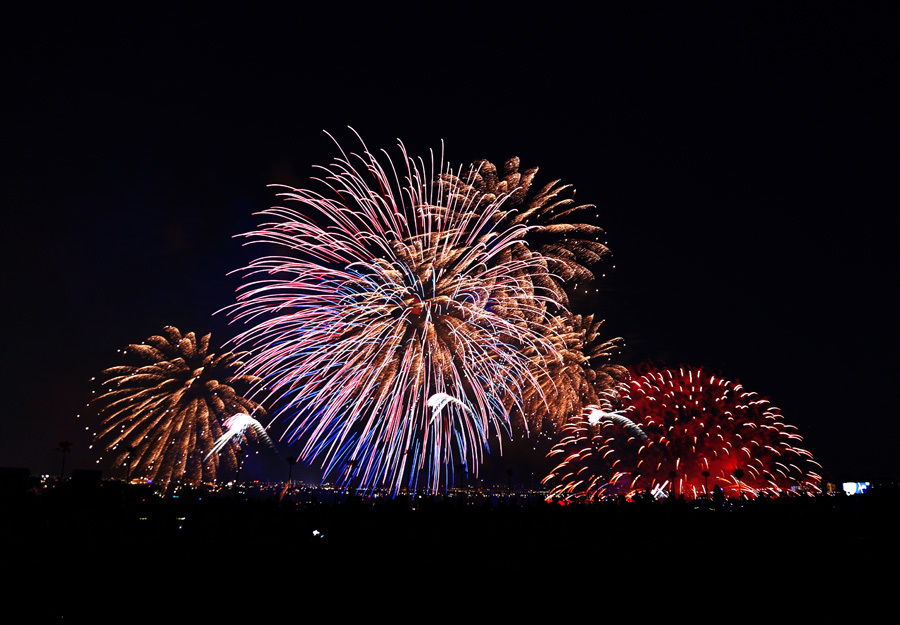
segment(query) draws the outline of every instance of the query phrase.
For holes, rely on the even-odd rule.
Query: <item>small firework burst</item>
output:
[[[552,486],[551,496],[592,500],[611,494],[639,491],[665,491],[690,498],[707,495],[716,485],[729,494],[755,496],[764,492],[817,491],[821,478],[814,470],[819,467],[808,451],[798,446],[802,440],[795,426],[786,423],[778,408],[765,399],[737,384],[698,369],[649,369],[607,392],[599,404],[565,426],[563,437],[550,454],[562,456],[562,461],[543,481]]]
[[[287,188],[282,195],[289,204],[263,211],[268,221],[247,238],[280,246],[284,254],[253,260],[233,315],[254,324],[234,340],[253,352],[245,370],[266,380],[268,397],[279,403],[288,420],[286,438],[302,443],[301,459],[320,462],[326,473],[342,484],[364,488],[413,486],[421,472],[432,491],[451,482],[454,465],[478,466],[491,437],[510,429],[508,397],[521,397],[525,388],[538,385],[527,352],[541,353],[549,361],[559,361],[548,306],[559,307],[552,292],[535,283],[548,283],[546,259],[539,253],[515,254],[529,227],[500,217],[505,195],[488,197],[476,192],[451,193],[439,180],[462,177],[433,155],[427,160],[409,158],[401,144],[403,159],[396,163],[365,152],[343,156],[323,172],[323,192]]]
[[[178,329],[168,325],[160,335],[150,337],[145,343],[129,345],[124,353],[139,364],[117,366],[105,370],[103,386],[108,390],[94,400],[102,418],[102,429],[94,436],[95,442],[111,453],[116,466],[126,466],[129,475],[163,483],[182,479],[192,482],[215,480],[220,460],[220,455],[210,454],[216,441],[223,433],[222,422],[230,416],[241,413],[261,415],[265,413],[259,405],[235,392],[235,385],[249,386],[258,381],[255,377],[238,373],[241,354],[228,352],[217,355],[209,352],[210,334],[198,339],[193,332],[182,335]],[[235,466],[237,443],[233,442],[221,448],[221,458],[230,466]],[[255,440],[256,433],[251,430],[244,435]]]

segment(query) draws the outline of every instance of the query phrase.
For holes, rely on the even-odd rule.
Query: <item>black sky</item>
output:
[[[58,471],[57,441],[75,441],[70,467],[92,467],[84,423],[75,419],[90,394],[89,379],[117,361],[116,351],[167,326],[211,332],[217,345],[234,334],[225,316],[211,314],[232,302],[237,280],[225,274],[246,264],[250,253],[231,238],[256,226],[252,213],[274,202],[268,183],[306,184],[314,165],[326,165],[337,154],[327,129],[348,149],[357,149],[349,125],[374,149],[393,149],[399,137],[415,155],[446,144],[446,159],[456,164],[483,157],[498,162],[512,155],[540,168],[539,183],[560,178],[577,186],[579,200],[596,204],[617,265],[595,295],[577,304],[607,320],[608,333],[627,339],[621,362],[705,365],[772,399],[804,435],[805,445],[836,479],[897,477],[896,270],[896,10],[887,4],[786,4],[762,8],[702,4],[563,11],[487,10],[468,5],[433,9],[296,9],[247,13],[121,12],[75,9],[14,15],[2,26],[4,83],[3,248],[7,349],[4,368],[6,406],[0,443],[0,466],[26,466],[36,472]]]

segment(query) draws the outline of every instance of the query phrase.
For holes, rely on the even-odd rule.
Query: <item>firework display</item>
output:
[[[648,366],[647,371],[605,393],[601,402],[565,426],[563,436],[550,454],[560,456],[563,460],[543,481],[552,487],[550,497],[595,500],[611,494],[628,494],[638,491],[667,492],[692,498],[709,494],[716,485],[730,496],[755,496],[763,492],[817,492],[820,479],[811,454],[798,446],[802,440],[796,430],[768,400],[744,389],[741,385],[713,375],[701,369],[658,369]]]
[[[106,391],[95,400],[104,419],[94,441],[130,474],[161,482],[214,480],[220,462],[235,467],[242,443],[260,440],[274,447],[261,421],[263,403],[278,416],[282,440],[299,445],[299,459],[322,468],[324,479],[365,492],[386,487],[394,496],[406,487],[436,491],[453,484],[455,468],[477,474],[485,453],[502,448],[503,437],[544,433],[556,443],[549,455],[560,462],[544,479],[551,499],[594,500],[643,492],[699,498],[718,488],[732,496],[816,491],[821,480],[811,454],[800,447],[801,437],[769,401],[703,369],[643,367],[639,373],[612,362],[622,339],[602,337],[603,320],[569,309],[598,276],[598,264],[609,255],[601,228],[582,219],[595,206],[574,202],[574,189],[557,181],[534,188],[537,167],[521,171],[517,157],[498,167],[485,160],[452,171],[442,154],[413,159],[399,142],[400,158],[393,161],[386,152],[341,153],[307,188],[279,187],[282,204],[260,212],[262,224],[240,237],[267,250],[241,270],[243,282],[227,314],[243,326],[230,342],[241,352],[209,354],[209,339],[170,328],[125,352],[142,363],[104,370]]]
[[[94,435],[95,442],[112,454],[116,466],[126,465],[129,475],[163,483],[181,479],[193,482],[215,480],[220,459],[234,467],[237,444],[231,438],[219,447],[219,454],[212,453],[216,440],[223,435],[222,421],[235,414],[266,414],[259,405],[235,392],[235,385],[249,386],[258,381],[256,377],[238,373],[241,354],[228,352],[217,355],[209,352],[210,334],[198,339],[193,332],[182,335],[178,329],[168,325],[160,335],[152,336],[143,344],[130,344],[124,353],[142,364],[117,366],[105,370],[103,386],[108,390],[94,400],[103,418],[101,430]],[[244,435],[254,441],[257,434],[251,427]]]
[[[492,437],[509,430],[511,409],[520,409],[523,393],[542,393],[530,353],[547,362],[561,362],[555,326],[547,310],[561,308],[543,254],[519,251],[530,226],[504,217],[503,206],[510,194],[486,194],[475,189],[472,173],[451,172],[442,157],[412,160],[400,143],[403,159],[396,163],[369,153],[345,154],[322,172],[322,192],[287,188],[281,195],[288,205],[263,211],[267,223],[245,237],[281,247],[283,255],[258,258],[245,271],[246,281],[231,312],[236,319],[254,324],[235,338],[236,344],[253,352],[244,370],[266,380],[265,402],[277,403],[288,418],[286,438],[302,443],[301,459],[320,462],[327,476],[365,489],[385,486],[396,492],[402,485],[415,485],[421,472],[430,490],[451,482],[454,464],[478,467]],[[452,178],[457,186],[438,183]]]

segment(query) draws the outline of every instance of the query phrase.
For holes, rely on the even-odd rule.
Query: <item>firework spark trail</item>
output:
[[[408,156],[401,143],[403,161],[385,166],[366,149],[362,155],[344,154],[318,180],[326,194],[294,188],[280,194],[299,208],[278,207],[262,212],[269,220],[247,236],[251,242],[269,242],[288,248],[290,255],[257,258],[246,270],[247,281],[231,311],[237,320],[255,324],[233,340],[253,352],[244,370],[266,380],[265,397],[280,402],[288,419],[286,438],[302,441],[301,459],[320,461],[327,474],[339,475],[341,484],[357,483],[364,490],[387,485],[395,494],[403,484],[415,485],[419,471],[425,471],[429,489],[437,490],[442,479],[448,484],[454,462],[477,467],[492,435],[509,430],[508,397],[521,397],[525,388],[539,387],[525,351],[531,349],[557,360],[547,309],[551,296],[535,289],[527,276],[545,271],[542,257],[514,258],[506,252],[521,241],[528,226],[495,227],[504,196],[486,202],[477,194],[450,194],[435,182],[450,172],[441,157],[428,168]],[[426,399],[435,396],[459,398],[434,414]]]
[[[610,493],[659,488],[670,480],[675,491],[694,498],[708,493],[709,487],[716,485],[733,494],[789,491],[795,488],[816,493],[821,478],[814,469],[819,467],[808,451],[797,446],[801,439],[795,427],[785,422],[779,410],[766,399],[744,390],[741,385],[716,377],[700,369],[657,369],[650,367],[646,373],[616,387],[601,406],[589,409],[581,419],[570,422],[564,429],[564,436],[550,453],[564,458],[543,482],[553,484],[551,496],[593,500]]]
[[[206,454],[223,431],[219,419],[236,412],[265,414],[261,407],[235,392],[235,385],[248,386],[260,381],[255,377],[238,373],[241,354],[228,352],[217,355],[209,352],[210,334],[198,339],[194,333],[181,334],[177,328],[167,326],[161,335],[151,337],[143,344],[129,345],[125,353],[136,356],[143,364],[112,367],[104,371],[106,391],[91,403],[99,407],[103,427],[93,439],[114,455],[116,465],[128,464],[131,475],[139,475],[154,481],[167,482],[184,478],[193,482],[215,479],[220,458]],[[231,466],[235,464],[234,448],[225,447],[224,461]]]
[[[493,218],[502,228],[530,224],[526,236],[508,252],[514,257],[528,257],[535,251],[540,258],[541,269],[528,276],[536,286],[553,292],[555,299],[568,306],[568,291],[573,292],[582,284],[592,282],[596,277],[591,267],[610,254],[603,237],[603,228],[592,224],[571,222],[572,218],[597,209],[593,204],[578,205],[574,200],[575,190],[571,185],[561,185],[558,179],[537,190],[531,189],[538,170],[537,166],[520,172],[520,160],[515,156],[504,163],[501,177],[495,164],[485,160],[474,162],[464,179],[447,173],[440,179],[449,192],[465,196],[476,193],[488,200],[500,197],[508,198]]]

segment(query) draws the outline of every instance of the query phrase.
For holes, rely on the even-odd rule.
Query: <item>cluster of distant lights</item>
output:
[[[866,493],[870,487],[870,482],[845,482],[841,484],[843,492],[848,495],[856,495]]]

